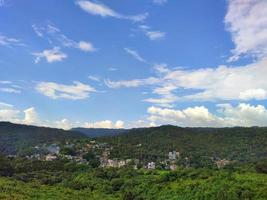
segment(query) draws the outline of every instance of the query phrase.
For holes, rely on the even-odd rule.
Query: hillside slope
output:
[[[52,128],[32,126],[18,124],[14,124],[9,122],[0,122],[0,153],[7,154],[13,154],[19,152],[17,151],[22,151],[30,147],[38,144],[58,142],[62,142],[75,139],[86,138],[86,136],[79,132],[69,131],[64,131],[66,130]]]
[[[130,130],[126,129],[116,129],[100,128],[78,128],[80,127],[71,129],[72,131],[76,131],[84,134],[88,136],[89,137],[97,137],[110,136],[114,136],[126,133]]]
[[[133,129],[125,134],[117,136],[99,138],[99,141],[110,143],[115,147],[111,153],[113,157],[118,157],[127,158],[130,154],[134,157],[144,159],[144,158],[157,160],[155,159],[165,157],[168,152],[174,150],[179,151],[183,156],[194,157],[195,161],[199,157],[215,157],[241,161],[250,161],[267,157],[267,128],[259,127],[243,128],[239,127],[229,128],[184,128],[173,126],[161,126],[161,127],[137,129]]]

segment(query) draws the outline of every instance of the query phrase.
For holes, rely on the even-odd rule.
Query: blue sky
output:
[[[267,2],[263,0],[210,0],[200,1],[186,0],[182,1],[160,0],[123,0],[109,1],[105,0],[43,1],[30,0],[26,2],[15,0],[0,0],[0,120],[68,129],[75,126],[92,127],[121,128],[152,126],[166,124],[172,124],[182,126],[267,126],[267,100],[267,39]]]

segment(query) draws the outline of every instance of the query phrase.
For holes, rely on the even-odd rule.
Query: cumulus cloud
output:
[[[24,116],[22,116],[20,115],[21,111],[18,109],[14,108],[14,106],[13,105],[1,102],[0,103],[0,121],[9,121],[14,123],[31,124],[36,124],[39,122],[38,119],[38,115],[34,107],[30,107],[30,108],[24,110]]]
[[[233,55],[228,61],[233,61],[238,60],[240,56],[245,55],[250,55],[257,58],[261,58],[267,55],[267,2],[266,0],[229,0],[228,3],[229,3],[227,13],[225,17],[225,21],[227,29],[232,35],[232,37],[235,47],[232,51]]]
[[[0,105],[0,121],[13,121],[13,122],[17,121],[17,120],[19,116],[20,111],[16,109],[13,108],[13,105],[1,102]]]
[[[57,128],[68,130],[72,128],[74,126],[72,122],[70,120],[63,118],[65,119],[59,120],[54,122],[54,125],[53,123],[51,124],[50,122],[50,126]]]
[[[25,117],[23,121],[23,123],[28,124],[36,124],[38,121],[38,115],[34,107],[30,107],[32,108],[29,108],[23,111],[25,115]]]
[[[36,90],[40,93],[50,98],[55,99],[67,99],[76,100],[85,99],[89,97],[89,94],[96,91],[94,88],[89,85],[84,84],[78,81],[74,81],[73,84],[74,85],[68,85],[60,84],[53,82],[41,82],[36,85]]]
[[[236,67],[220,66],[213,68],[204,68],[189,70],[180,68],[172,69],[167,68],[166,65],[157,65],[155,68],[155,72],[156,76],[142,79],[114,81],[109,80],[105,82],[110,88],[131,87],[137,87],[149,85],[153,86],[152,94],[159,96],[145,99],[145,101],[164,106],[171,106],[172,103],[179,101],[186,101],[190,100],[197,101],[209,101],[232,100],[246,100],[246,101],[254,99],[259,100],[267,99],[266,90],[267,92],[267,82],[266,78],[267,70],[267,59],[264,59],[251,64]]]
[[[134,58],[139,61],[142,62],[146,63],[146,60],[140,56],[140,54],[135,50],[128,48],[124,48],[125,51]]]
[[[93,123],[89,122],[84,123],[83,127],[88,128],[123,128],[124,126],[124,122],[120,120],[119,120],[114,123],[110,120],[102,120],[104,121],[92,122]]]
[[[130,20],[134,22],[139,22],[143,21],[148,17],[148,13],[145,13],[131,16],[127,15],[124,15],[117,12],[105,5],[100,3],[96,3],[88,0],[80,0],[76,1],[76,3],[81,9],[88,13],[93,15],[97,15],[103,17],[113,17],[119,19],[126,19]]]
[[[203,106],[189,107],[185,109],[181,110],[170,109],[151,106],[147,111],[149,115],[148,120],[154,123],[159,124],[171,124],[186,127],[218,127],[241,126],[267,126],[267,111],[265,107],[261,105],[254,106],[249,104],[241,103],[235,107],[229,104],[224,104],[218,105],[219,109],[217,115],[211,113],[207,108]]]
[[[43,50],[42,52],[36,52],[32,54],[35,56],[35,63],[39,63],[42,58],[45,58],[48,63],[57,62],[64,60],[64,59],[68,57],[67,56],[65,53],[61,52],[60,48],[59,47],[55,47],[52,49]]]

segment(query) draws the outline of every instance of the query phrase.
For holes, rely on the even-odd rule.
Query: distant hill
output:
[[[128,129],[115,129],[99,128],[74,128],[70,130],[75,131],[76,131],[84,134],[89,137],[97,137],[110,136],[114,136],[123,134],[128,132],[130,130]]]
[[[100,141],[112,144],[114,148],[112,152],[112,157],[126,158],[130,155],[135,158],[155,160],[160,157],[166,157],[167,152],[174,150],[179,151],[182,155],[190,157],[195,157],[194,160],[196,160],[200,157],[205,157],[209,158],[211,157],[224,158],[232,160],[245,161],[250,161],[267,157],[267,128],[263,127],[257,127],[245,128],[241,127],[225,128],[184,128],[173,126],[162,126],[160,127],[148,128],[130,129],[127,133],[112,137],[102,137],[97,139]]]
[[[15,124],[8,122],[0,122],[0,153],[7,154],[11,154],[19,152],[22,152],[30,147],[40,144],[58,142],[58,143],[66,141],[75,139],[86,138],[86,136],[80,132],[68,131],[60,129],[51,128],[43,127],[31,126],[19,124]]]

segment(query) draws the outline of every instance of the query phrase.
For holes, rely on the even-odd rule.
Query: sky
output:
[[[0,121],[8,121],[19,123],[68,129],[73,127],[118,128],[148,127],[169,124],[185,127],[267,126],[267,0],[205,0],[201,1],[189,0],[73,0],[55,0],[38,1],[0,0]]]

